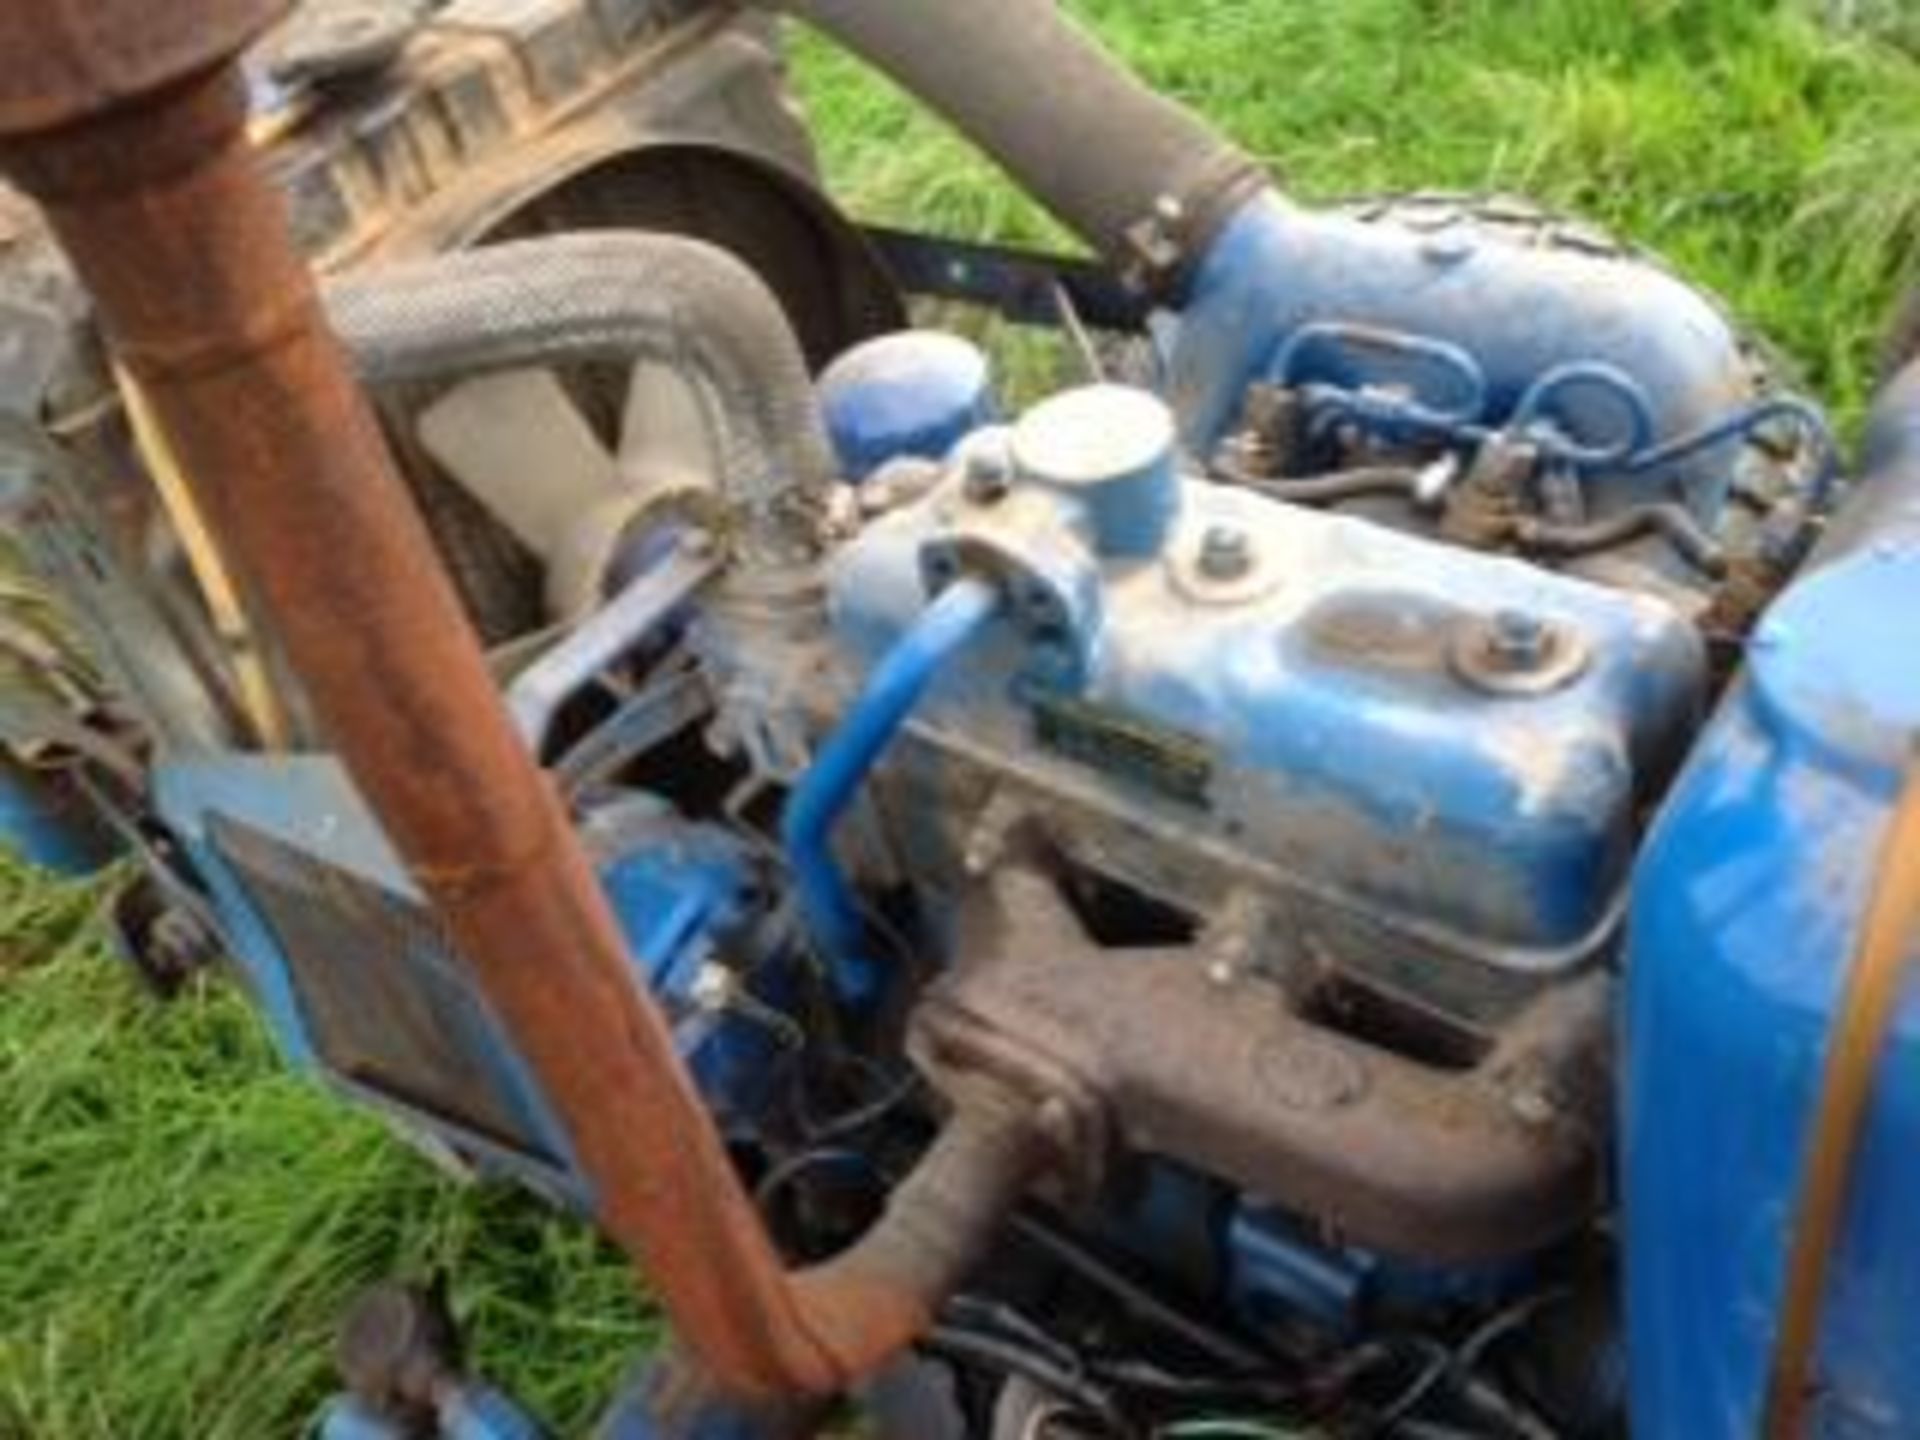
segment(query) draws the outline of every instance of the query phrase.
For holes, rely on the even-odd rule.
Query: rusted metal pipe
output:
[[[622,935],[552,791],[509,723],[470,627],[322,315],[313,284],[244,139],[245,99],[235,56],[281,8],[277,0],[0,0],[0,164],[40,203],[93,298],[121,362],[137,379],[258,611],[283,644],[325,729],[562,1120],[607,1230],[638,1261],[689,1348],[728,1392],[748,1398],[836,1392],[911,1340],[1040,1157],[1021,1106],[964,1107],[878,1233],[847,1258],[799,1278],[787,1275],[682,1067],[660,1012],[632,980]],[[920,1253],[928,1236],[943,1236],[940,1264]]]

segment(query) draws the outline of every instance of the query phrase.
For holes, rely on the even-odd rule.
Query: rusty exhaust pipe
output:
[[[0,0],[0,166],[40,204],[93,298],[113,348],[138,381],[262,620],[279,636],[334,744],[562,1120],[606,1228],[642,1269],[688,1349],[723,1393],[754,1403],[839,1392],[916,1337],[1043,1159],[1027,1106],[999,1096],[964,1103],[874,1232],[844,1257],[808,1274],[787,1275],[674,1051],[662,1014],[633,983],[620,931],[556,798],[509,723],[459,602],[324,319],[313,283],[247,143],[240,52],[285,8],[282,0]]]

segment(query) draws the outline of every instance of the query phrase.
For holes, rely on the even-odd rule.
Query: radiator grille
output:
[[[329,1069],[432,1120],[447,1121],[536,1161],[555,1163],[532,1133],[506,1081],[502,1040],[453,959],[449,940],[427,907],[229,817],[209,816],[208,833],[216,851],[237,875],[285,958],[314,1049]]]

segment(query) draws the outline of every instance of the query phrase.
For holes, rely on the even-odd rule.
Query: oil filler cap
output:
[[[964,436],[996,418],[990,363],[981,349],[960,336],[932,330],[908,330],[858,344],[834,361],[819,379],[819,394],[832,442],[845,475],[858,484],[889,462],[901,458],[943,459]]]
[[[1096,548],[1105,556],[1143,558],[1160,553],[1178,513],[1181,488],[1176,463],[1176,432],[1173,414],[1164,402],[1148,391],[1116,384],[1099,384],[1066,391],[1028,410],[1014,429],[1011,442],[1012,458],[1022,480],[1045,485],[1084,504],[1091,521]]]

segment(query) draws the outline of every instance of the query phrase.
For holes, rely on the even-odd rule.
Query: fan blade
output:
[[[577,544],[574,534],[583,516],[604,511],[624,493],[614,462],[560,381],[547,370],[518,370],[480,376],[460,382],[419,413],[416,423],[420,443],[437,464],[521,541],[550,564]]]
[[[665,366],[641,363],[633,369],[621,420],[617,466],[621,482],[636,496],[648,498],[671,489],[713,487],[719,462],[697,394],[675,371]]]

